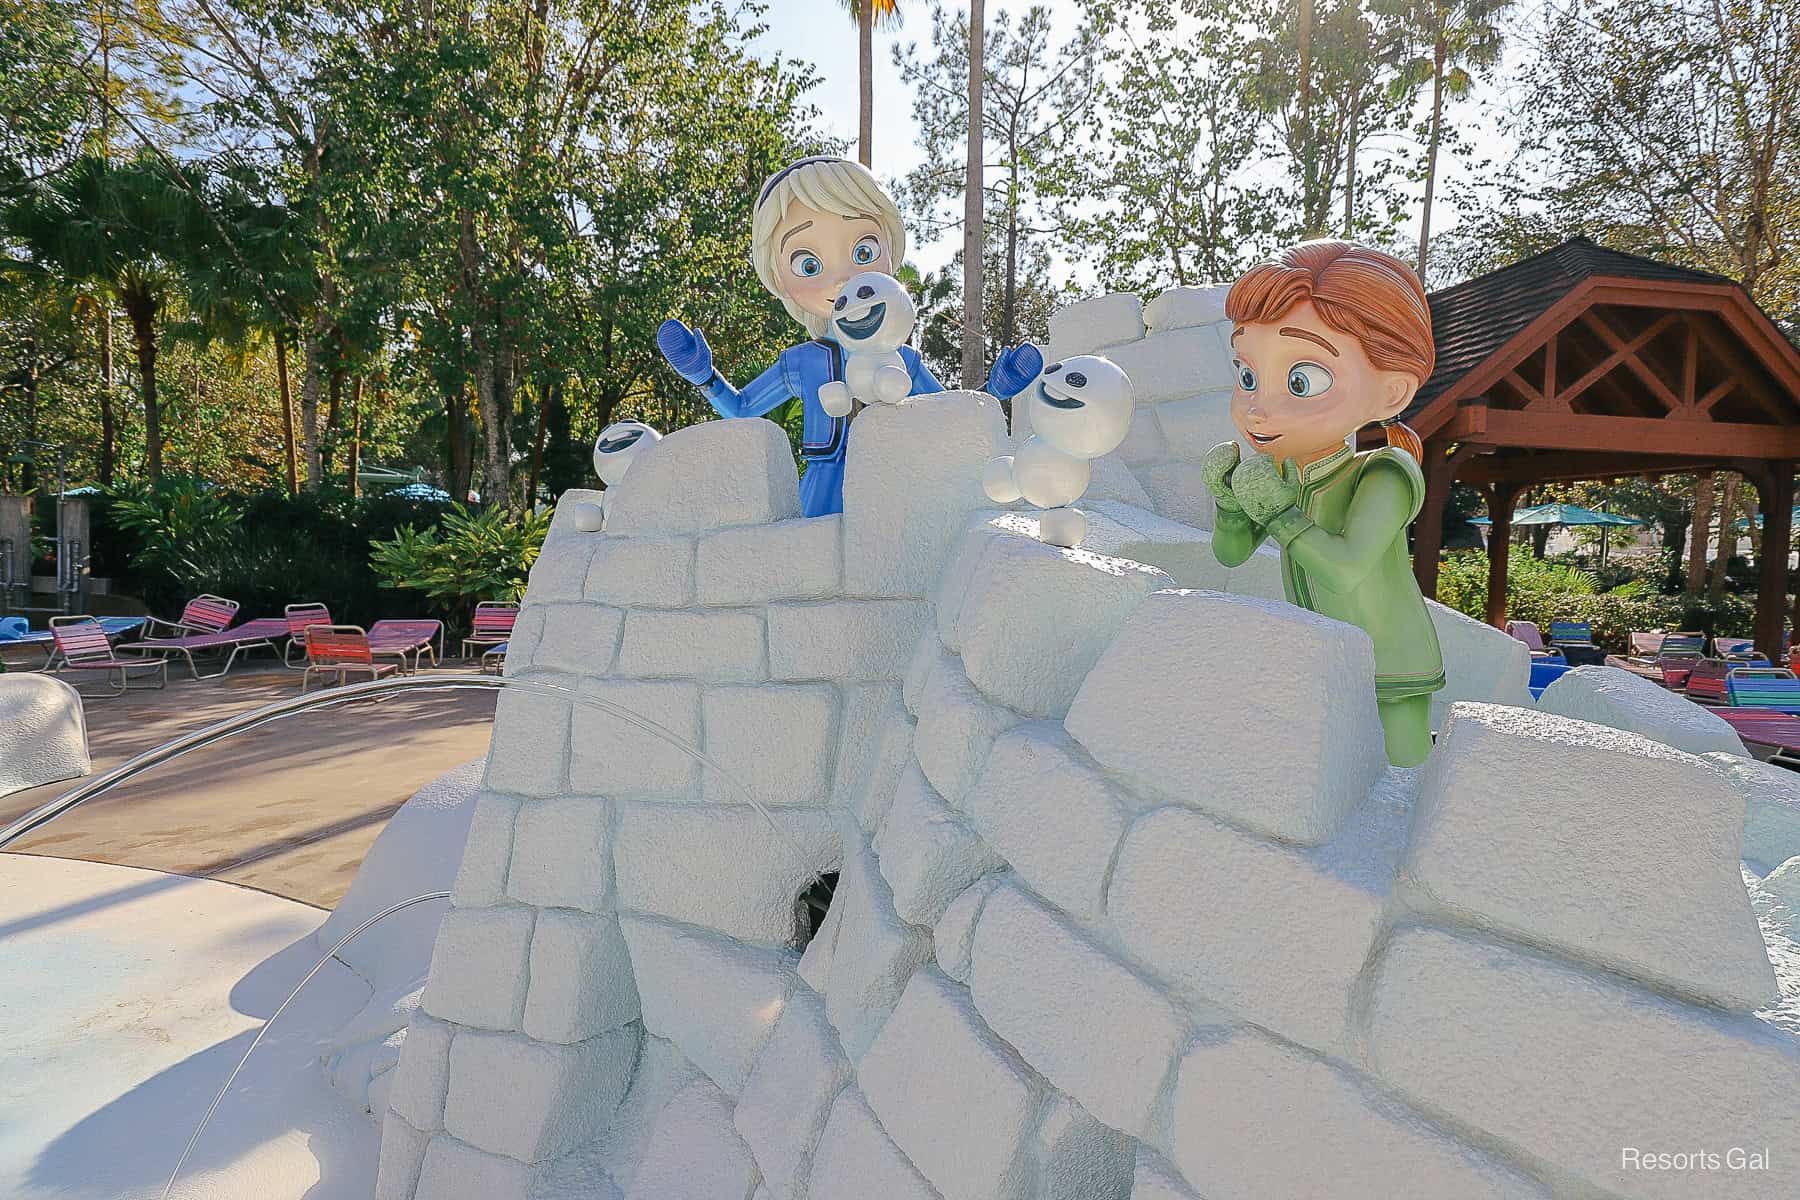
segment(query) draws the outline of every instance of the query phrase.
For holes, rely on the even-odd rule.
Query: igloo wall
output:
[[[384,1125],[379,1195],[387,1200],[729,1197],[733,1200],[1010,1200],[1772,1196],[1800,1190],[1800,1055],[1791,1036],[1752,1014],[1776,999],[1776,982],[1737,865],[1746,804],[1722,768],[1632,733],[1501,704],[1459,704],[1426,768],[1390,771],[1382,758],[1366,635],[1274,600],[1178,584],[1266,586],[1266,574],[1220,577],[1204,532],[1118,500],[1093,502],[1090,546],[1060,551],[1031,539],[1032,517],[986,507],[978,476],[1005,436],[992,399],[956,392],[865,411],[853,428],[844,516],[803,521],[781,432],[763,421],[722,421],[671,434],[633,467],[596,536],[559,517],[532,580],[507,669],[626,705],[701,748],[773,813],[773,827],[724,779],[613,716],[535,695],[502,697],[485,781],[422,1007],[405,1040]],[[1446,645],[1469,692],[1513,700],[1511,648],[1465,629]],[[1766,1147],[1769,1169],[1689,1175],[1626,1167],[1621,1154]],[[840,873],[829,917],[802,954],[796,901],[816,871]]]

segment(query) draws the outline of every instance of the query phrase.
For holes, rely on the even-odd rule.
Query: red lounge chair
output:
[[[318,603],[288,604],[284,610],[287,627],[288,640],[283,657],[284,665],[297,669],[305,667],[305,631],[312,625],[331,625],[332,619],[328,606]],[[299,661],[295,659],[295,650],[301,651]]]
[[[1725,660],[1717,658],[1704,658],[1692,662],[1691,672],[1686,679],[1685,690],[1689,698],[1705,704],[1722,705],[1730,703],[1727,691],[1727,681],[1733,665]]]
[[[493,647],[509,640],[519,612],[519,604],[508,602],[479,602],[474,613],[470,635],[464,638],[462,644],[462,658],[469,659],[471,646]]]
[[[217,678],[225,675],[240,655],[258,649],[276,650],[274,639],[288,635],[288,624],[284,618],[259,618],[232,629],[190,634],[176,637],[152,638],[123,645],[120,649],[144,655],[155,654],[163,656],[178,653],[186,658],[195,680]],[[224,663],[218,671],[205,675],[199,671],[193,655],[197,652],[228,651]]]
[[[161,689],[166,685],[167,663],[163,659],[119,658],[115,654],[105,628],[92,616],[58,616],[51,618],[51,629],[57,655],[63,660],[56,673],[79,671],[102,671],[111,690],[103,698],[117,697],[129,690]],[[133,672],[155,677],[156,683],[133,689],[130,680]]]
[[[373,654],[378,657],[398,657],[403,672],[417,673],[423,654],[430,653],[435,667],[438,663],[443,634],[442,621],[427,619],[386,619],[375,622],[368,630],[368,638]]]
[[[367,632],[359,626],[314,625],[307,628],[306,641],[308,664],[303,675],[302,690],[306,691],[315,672],[337,674],[337,681],[341,686],[350,672],[366,672],[372,681],[399,669],[394,663],[376,663]]]

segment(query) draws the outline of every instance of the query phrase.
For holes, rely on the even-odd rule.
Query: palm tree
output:
[[[887,29],[899,25],[901,18],[899,0],[839,0],[850,12],[858,27],[859,41],[859,162],[866,167],[872,166],[873,86],[873,32],[877,25]]]
[[[982,386],[985,355],[983,299],[984,187],[983,173],[984,129],[982,87],[985,63],[984,26],[984,0],[970,0],[969,25],[969,95],[965,195],[963,264],[964,270],[962,371],[963,388],[971,390]]]
[[[111,294],[130,322],[136,349],[146,437],[145,475],[156,480],[162,469],[161,415],[157,392],[158,323],[174,290],[177,260],[193,245],[200,244],[204,219],[196,199],[203,177],[146,154],[116,165],[99,156],[83,156],[64,171],[30,185],[0,213],[0,226],[41,267],[54,270],[70,282],[95,284]]]
[[[1505,40],[1498,22],[1513,0],[1400,0],[1398,9],[1403,15],[1403,25],[1412,31],[1418,51],[1404,69],[1398,84],[1410,90],[1431,83],[1432,97],[1417,271],[1422,279],[1426,276],[1445,96],[1466,96],[1475,81],[1470,68],[1489,68],[1499,61]]]

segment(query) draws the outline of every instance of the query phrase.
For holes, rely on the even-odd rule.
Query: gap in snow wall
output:
[[[1737,865],[1745,804],[1719,769],[1636,734],[1516,707],[1470,703],[1448,712],[1434,759],[1414,772],[1385,767],[1364,634],[1268,598],[1269,562],[1220,572],[1203,531],[1117,499],[1092,501],[1089,545],[1069,552],[1035,542],[1030,513],[997,513],[981,498],[980,469],[1006,442],[998,405],[979,393],[951,393],[864,411],[852,434],[844,516],[801,521],[786,438],[766,421],[715,421],[667,436],[608,497],[605,533],[577,533],[564,504],[531,581],[507,669],[615,699],[700,747],[774,813],[775,829],[726,782],[614,717],[534,696],[502,695],[486,777],[422,1006],[406,1037],[384,1124],[378,1194],[383,1200],[1109,1198],[1765,1197],[1800,1192],[1800,1057],[1791,1038],[1753,1015],[1777,989]],[[1451,623],[1445,654],[1464,697],[1525,703],[1521,646],[1483,625]],[[1623,1166],[1621,1147],[1654,1151],[1770,1146],[1774,1167],[1693,1177]],[[825,870],[840,873],[831,912],[802,954],[799,896]]]

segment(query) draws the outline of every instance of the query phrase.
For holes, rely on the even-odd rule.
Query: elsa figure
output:
[[[673,369],[700,389],[721,417],[761,417],[796,395],[803,399],[802,455],[808,465],[800,487],[803,513],[809,517],[841,512],[848,427],[852,414],[834,416],[820,403],[820,386],[844,381],[845,353],[830,331],[833,307],[851,277],[870,271],[891,275],[904,256],[905,232],[897,207],[862,165],[832,155],[803,158],[777,172],[762,186],[753,214],[752,262],[762,284],[813,337],[782,352],[776,363],[740,390],[718,374],[703,333],[671,318],[658,331],[658,346]],[[1043,357],[1038,348],[1026,343],[1000,351],[987,382],[988,393],[1006,399],[1028,386],[1042,369]],[[945,390],[912,346],[898,347],[914,395]]]

